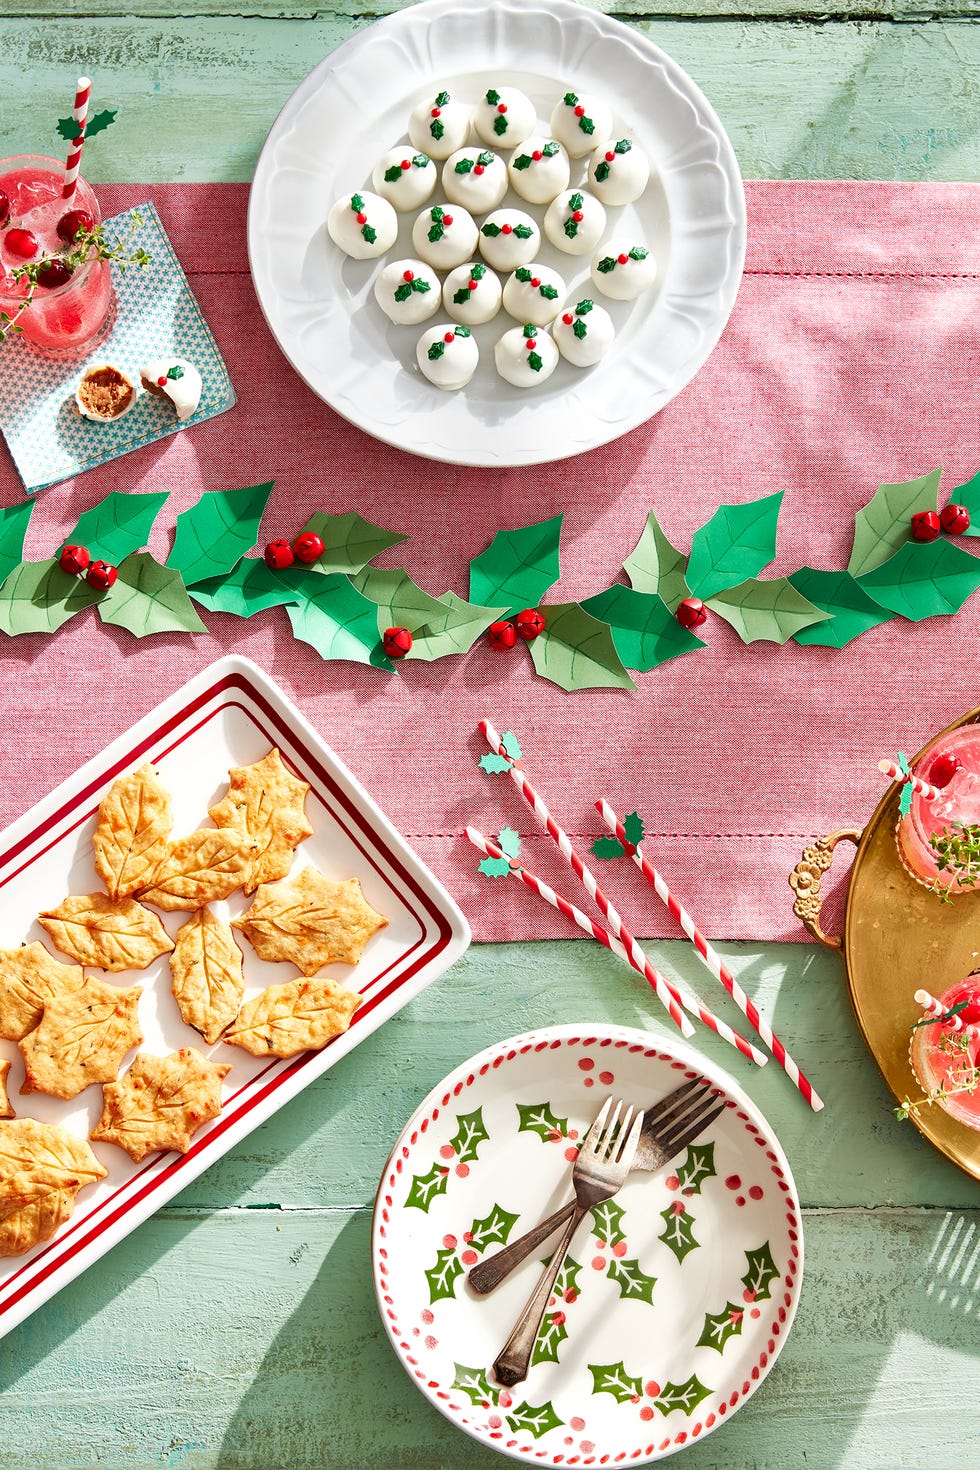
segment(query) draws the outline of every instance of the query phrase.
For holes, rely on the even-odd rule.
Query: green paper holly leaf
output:
[[[147,552],[134,552],[119,565],[117,580],[99,601],[99,615],[103,622],[121,627],[139,638],[156,633],[172,632],[199,633],[208,631],[190,600],[179,572],[161,565]]]
[[[85,134],[86,139],[93,137],[111,125],[116,118],[118,109],[106,109],[86,121]],[[72,117],[59,119],[55,129],[59,136],[67,141],[72,142],[79,136],[79,123]]]
[[[848,571],[817,570],[806,565],[787,579],[795,589],[818,609],[828,614],[827,621],[810,625],[793,635],[798,644],[842,648],[865,631],[888,620],[892,615],[873,601]]]
[[[310,532],[319,535],[324,543],[324,551],[318,559],[310,565],[316,572],[353,574],[359,571],[384,551],[408,539],[405,535],[393,532],[371,523],[356,512],[337,514],[317,512],[306,522],[302,533]]]
[[[913,796],[913,789],[910,782],[905,782],[901,789],[899,799],[899,812],[902,817],[907,816],[911,808]]]
[[[679,603],[691,594],[685,578],[687,557],[672,545],[661,528],[655,512],[651,510],[642,533],[634,549],[623,565],[633,589],[639,592],[659,595],[673,614]]]
[[[62,571],[55,558],[37,562],[20,562],[8,575],[0,588],[0,631],[12,636],[30,633],[53,633],[78,611],[99,601],[102,594],[84,582]]]
[[[568,1119],[556,1116],[546,1101],[538,1104],[516,1104],[519,1115],[518,1131],[530,1131],[547,1141],[556,1133],[567,1136]]]
[[[446,613],[448,605],[419,588],[404,568],[382,569],[366,566],[350,576],[351,583],[362,595],[376,605],[379,634],[389,627],[406,627],[414,635],[433,621],[437,626]]]
[[[706,601],[716,593],[745,582],[749,578],[754,578],[775,556],[778,516],[784,492],[777,493],[746,504],[720,506],[708,522],[694,534],[686,575],[686,582],[691,594]]]
[[[508,772],[512,763],[503,756],[490,751],[479,759],[478,764],[487,774],[502,774]]]
[[[657,1279],[642,1272],[638,1259],[622,1259],[614,1257],[608,1262],[607,1277],[618,1286],[622,1299],[643,1300],[651,1304],[653,1291]]]
[[[588,1364],[588,1370],[593,1378],[593,1393],[608,1392],[620,1403],[634,1402],[643,1395],[643,1378],[630,1376],[625,1369],[625,1363],[621,1360],[615,1364],[599,1365]]]
[[[511,530],[497,532],[489,548],[470,562],[469,602],[486,606],[502,604],[514,612],[530,607],[536,607],[560,575],[559,550],[562,514],[547,520]]]
[[[479,863],[478,870],[482,875],[493,878],[509,876],[511,869],[509,861],[504,858],[497,858],[488,856]]]
[[[744,1309],[728,1301],[724,1308],[716,1314],[706,1313],[701,1336],[695,1346],[710,1347],[721,1353],[729,1339],[733,1336],[741,1334],[744,1317]]]
[[[505,755],[509,756],[512,761],[521,760],[522,752],[518,739],[511,730],[505,730],[500,738],[501,745]]]
[[[586,611],[610,626],[615,647],[622,662],[627,668],[646,672],[671,658],[705,647],[704,642],[682,626],[660,596],[654,592],[641,592],[618,583],[603,592],[584,600],[581,605]]]
[[[599,860],[611,860],[621,858],[627,855],[627,850],[616,837],[600,836],[593,841],[589,850]]]
[[[695,1238],[693,1228],[694,1222],[689,1213],[684,1209],[677,1210],[674,1205],[681,1202],[676,1202],[669,1205],[660,1213],[660,1217],[664,1222],[665,1228],[658,1238],[665,1243],[680,1263],[691,1250],[698,1248],[700,1242]]]
[[[491,1384],[484,1369],[455,1363],[455,1376],[452,1387],[467,1396],[474,1407],[489,1407],[497,1403],[500,1390],[499,1386]]]
[[[417,629],[412,630],[413,642],[407,658],[429,661],[445,656],[466,653],[491,624],[504,616],[506,608],[488,608],[469,603],[449,590],[436,603],[442,610]]]
[[[980,584],[980,560],[941,537],[930,543],[908,541],[891,557],[860,578],[860,585],[879,605],[914,622],[933,616],[954,614]]]
[[[211,578],[197,583],[188,589],[190,597],[212,611],[221,612],[247,618],[266,608],[285,605],[302,600],[303,595],[297,587],[287,583],[282,574],[268,567],[263,558],[243,557],[227,575]]]
[[[451,1299],[455,1297],[456,1285],[459,1279],[464,1273],[464,1268],[457,1256],[454,1248],[443,1248],[438,1250],[435,1265],[424,1272],[429,1285],[430,1305],[442,1299]]]
[[[298,573],[289,568],[289,583],[306,593],[295,603],[286,606],[295,637],[313,646],[323,659],[339,659],[368,664],[394,672],[394,666],[384,653],[379,641],[378,610],[374,603],[360,593],[347,577],[337,574]]]
[[[964,505],[970,516],[970,526],[961,534],[968,537],[980,537],[980,471],[968,481],[954,488],[950,496],[950,502]]]
[[[188,587],[203,580],[228,574],[257,541],[262,517],[275,482],[269,482],[233,490],[204,492],[196,503],[177,517],[175,541],[165,565],[179,571]]]
[[[747,1270],[741,1280],[746,1289],[754,1295],[753,1300],[770,1298],[772,1282],[781,1275],[773,1259],[768,1240],[758,1248],[746,1252]]]
[[[893,556],[910,539],[910,524],[912,515],[920,511],[937,511],[941,469],[908,482],[881,485],[869,503],[855,514],[855,529],[852,551],[846,570],[858,580]]]
[[[482,1107],[478,1107],[474,1112],[457,1116],[457,1130],[450,1141],[459,1162],[469,1162],[477,1157],[480,1144],[490,1138],[483,1121]]]
[[[478,1252],[482,1253],[492,1244],[503,1245],[507,1243],[510,1233],[519,1217],[518,1213],[510,1213],[498,1204],[494,1204],[485,1217],[473,1220],[467,1243],[471,1245]]]
[[[134,493],[110,492],[99,504],[82,514],[66,542],[83,545],[89,550],[92,560],[103,559],[117,566],[132,552],[143,548],[147,543],[155,518],[168,497],[167,492],[142,494]]]
[[[712,1390],[704,1386],[694,1374],[682,1384],[666,1383],[654,1401],[654,1405],[665,1415],[679,1408],[689,1417],[697,1405],[710,1394]]]
[[[689,1145],[684,1161],[676,1170],[680,1190],[690,1194],[699,1194],[703,1184],[708,1178],[715,1177],[716,1173],[714,1162],[714,1142]]]
[[[521,845],[519,834],[507,825],[498,832],[497,844],[502,852],[508,857],[515,860],[519,857]]]
[[[427,1175],[414,1175],[405,1202],[405,1206],[417,1208],[427,1213],[434,1199],[445,1192],[448,1184],[448,1170],[435,1162]]]
[[[27,527],[36,501],[30,499],[0,510],[0,584],[22,560]]]
[[[776,578],[766,581],[750,578],[741,584],[717,594],[707,600],[707,605],[733,627],[743,642],[766,641],[782,644],[804,627],[827,620],[828,616],[797,591],[787,578]]]
[[[644,822],[637,812],[635,811],[626,815],[623,822],[624,833],[627,841],[635,847],[642,841],[645,834]]]
[[[564,1422],[555,1412],[552,1404],[549,1400],[539,1406],[531,1406],[524,1400],[519,1406],[506,1415],[507,1423],[513,1431],[527,1430],[536,1438],[540,1438],[544,1433],[561,1426]]]
[[[908,758],[903,751],[899,750],[896,757],[896,762],[902,774],[907,778],[911,773],[910,766]]]
[[[636,689],[618,654],[610,627],[592,616],[577,603],[549,605],[546,610],[546,628],[528,647],[537,673],[567,691],[596,688]]]
[[[622,1226],[625,1209],[614,1200],[607,1200],[591,1210],[594,1235],[611,1248],[626,1239]]]

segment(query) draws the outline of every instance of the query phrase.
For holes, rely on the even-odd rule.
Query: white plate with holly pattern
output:
[[[305,382],[337,412],[385,442],[446,463],[504,466],[555,461],[611,441],[654,415],[692,379],[717,343],[736,299],[745,252],[745,201],[737,161],[721,122],[690,76],[639,31],[570,0],[427,0],[367,26],[325,58],[288,99],[264,144],[251,187],[248,222],[249,261],[258,300],[281,350]],[[403,214],[395,246],[379,259],[355,262],[328,239],[324,222],[334,200],[371,185],[371,172],[385,151],[406,140],[409,114],[416,104],[444,90],[473,105],[500,84],[521,88],[531,99],[546,134],[552,109],[569,88],[604,99],[614,111],[614,139],[629,136],[650,155],[652,180],[636,203],[610,210],[601,243],[626,239],[649,246],[659,264],[656,286],[631,303],[600,298],[617,327],[614,348],[597,366],[583,371],[562,360],[549,380],[530,391],[508,385],[494,370],[493,345],[516,322],[504,312],[473,330],[481,360],[472,381],[461,391],[443,392],[426,381],[416,365],[415,346],[422,331],[447,319],[442,309],[421,326],[392,326],[373,298],[373,280],[386,263],[417,255],[410,238],[417,210]],[[567,281],[571,305],[596,295],[588,270],[590,256],[569,256],[544,240],[538,258]],[[508,193],[504,200],[541,221],[546,210]],[[589,158],[573,162],[570,187],[582,187]],[[446,201],[438,186],[428,205]]]
[[[731,1078],[681,1042],[667,1044],[634,1029],[563,1026],[525,1034],[494,1045],[456,1069],[429,1095],[406,1125],[385,1167],[374,1208],[373,1241],[375,1283],[383,1321],[402,1364],[437,1409],[474,1438],[513,1457],[555,1466],[647,1463],[663,1458],[723,1424],[750,1397],[773,1365],[792,1325],[800,1289],[804,1251],[800,1210],[789,1164],[768,1123]],[[688,1078],[705,1076],[726,1100],[726,1110],[697,1141],[657,1174],[634,1171],[614,1200],[596,1208],[572,1241],[524,1383],[508,1391],[495,1383],[491,1368],[554,1242],[486,1298],[466,1285],[466,1271],[570,1198],[570,1160],[607,1094],[648,1108]]]

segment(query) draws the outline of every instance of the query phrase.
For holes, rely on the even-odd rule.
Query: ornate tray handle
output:
[[[841,936],[827,936],[820,926],[821,896],[820,883],[822,874],[831,868],[835,846],[842,840],[858,845],[863,835],[861,829],[842,829],[821,838],[814,844],[805,849],[801,860],[789,877],[788,882],[796,894],[793,910],[811,936],[824,946],[838,951],[842,949]]]

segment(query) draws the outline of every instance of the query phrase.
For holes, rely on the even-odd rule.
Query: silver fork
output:
[[[685,1148],[718,1117],[725,1107],[725,1101],[715,1092],[706,1090],[710,1084],[699,1078],[683,1085],[644,1113],[641,1135],[632,1167],[637,1170],[656,1171]],[[466,1279],[478,1294],[489,1293],[569,1219],[575,1207],[574,1201],[569,1201],[566,1205],[492,1256],[474,1266]]]
[[[513,1332],[492,1367],[498,1382],[509,1387],[523,1380],[527,1374],[534,1345],[558,1275],[576,1229],[590,1209],[615,1195],[625,1181],[635,1155],[643,1120],[643,1113],[628,1106],[623,1113],[623,1103],[606,1100],[585,1138],[573,1168],[572,1181],[576,1197],[567,1226],[536,1288],[516,1322]]]

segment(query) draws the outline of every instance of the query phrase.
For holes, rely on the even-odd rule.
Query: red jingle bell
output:
[[[411,632],[406,627],[391,627],[386,630],[383,636],[383,651],[390,658],[399,659],[405,657],[411,650],[413,641]]]
[[[940,515],[933,511],[921,511],[911,516],[911,533],[914,540],[921,542],[931,542],[939,536],[941,529]]]
[[[707,619],[707,610],[702,600],[696,597],[690,597],[681,601],[676,610],[676,618],[683,627],[689,630],[703,625]]]
[[[949,502],[940,513],[940,522],[942,530],[946,533],[952,535],[962,535],[970,528],[970,515],[966,506]]]
[[[516,631],[521,638],[528,642],[532,641],[539,636],[546,626],[545,617],[536,609],[524,609],[517,614],[513,620]]]
[[[295,560],[293,549],[287,541],[280,539],[267,544],[264,554],[264,560],[270,568],[278,570],[288,568]]]
[[[115,566],[102,560],[90,564],[85,575],[87,583],[97,590],[104,591],[110,589],[117,580],[118,572]]]
[[[517,640],[517,631],[513,622],[504,620],[490,624],[488,631],[488,642],[493,649],[501,651],[513,648]]]
[[[79,576],[84,573],[89,566],[91,559],[89,551],[82,545],[68,544],[63,547],[59,556],[59,565],[63,571],[71,575]]]
[[[296,560],[304,564],[310,564],[316,561],[325,549],[325,544],[322,538],[315,532],[304,532],[293,541],[292,548]]]

